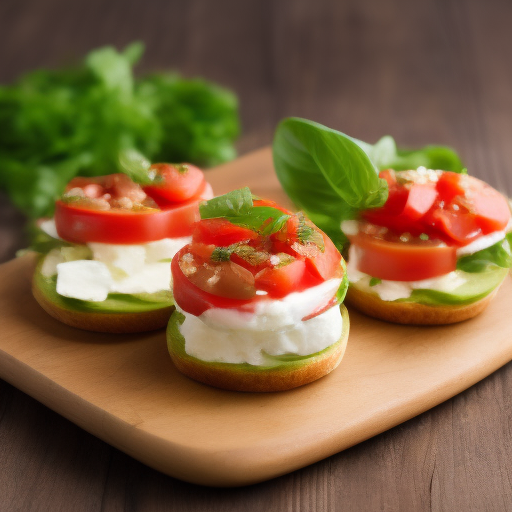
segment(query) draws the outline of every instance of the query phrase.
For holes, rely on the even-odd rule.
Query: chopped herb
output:
[[[255,266],[261,265],[271,257],[270,254],[264,251],[259,251],[253,247],[246,245],[239,245],[234,248],[233,252],[238,256],[249,263],[250,265]]]
[[[216,247],[213,251],[211,256],[211,260],[215,262],[229,261],[230,258],[233,251],[231,248],[232,246],[228,247]]]
[[[419,236],[420,239],[425,241],[428,240],[429,240],[429,235],[425,233],[421,233]]]
[[[382,281],[382,279],[373,277],[370,279],[369,286],[372,287],[373,287],[381,283]]]
[[[174,168],[178,171],[179,174],[186,174],[189,170],[189,166],[186,164],[172,164]]]
[[[273,265],[275,268],[280,268],[285,266],[294,262],[296,258],[286,253],[279,253],[275,255],[278,259],[279,257],[279,261],[277,264]]]
[[[304,245],[309,244],[314,244],[319,248],[321,252],[325,252],[325,246],[323,238],[320,232],[312,225],[308,221],[303,213],[299,212],[297,215],[299,219],[299,225],[297,229],[297,236],[300,243]]]

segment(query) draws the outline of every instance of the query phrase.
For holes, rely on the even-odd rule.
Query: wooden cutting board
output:
[[[408,327],[389,324],[368,318],[351,311],[351,330],[346,354],[341,364],[333,373],[314,383],[291,391],[271,394],[255,394],[221,391],[192,381],[176,372],[167,353],[164,331],[140,335],[110,335],[85,332],[62,325],[44,312],[31,296],[30,287],[33,257],[26,256],[0,266],[0,376],[91,433],[155,469],[186,481],[215,486],[235,486],[253,483],[284,474],[334,454],[411,418],[469,387],[512,359],[512,281],[508,279],[487,311],[475,319],[456,325],[441,327]],[[207,175],[218,194],[247,184],[258,195],[283,201],[284,196],[273,173],[270,149],[263,149],[213,171]]]

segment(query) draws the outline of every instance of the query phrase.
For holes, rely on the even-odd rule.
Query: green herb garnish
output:
[[[55,198],[60,196],[67,182],[77,175],[94,176],[109,174],[119,171],[119,152],[132,149],[152,161],[191,162],[202,166],[215,165],[231,159],[236,155],[233,143],[239,132],[238,105],[234,94],[207,81],[184,79],[175,74],[159,73],[140,78],[134,78],[133,67],[143,54],[143,45],[135,42],[120,53],[110,46],[90,52],[81,64],[71,69],[40,70],[29,73],[13,85],[0,87],[0,189],[6,191],[13,203],[31,218],[51,215]],[[145,184],[144,165],[139,170],[132,160],[124,170]]]
[[[223,218],[234,224],[253,230],[263,236],[268,236],[282,229],[290,216],[276,208],[265,206],[254,206],[252,196],[249,189],[245,187],[214,198],[199,205],[200,214],[202,219]]]
[[[233,251],[233,250],[230,245],[230,247],[217,247],[214,249],[210,258],[212,261],[217,262],[229,261],[230,258]]]
[[[457,261],[457,269],[470,273],[477,273],[498,268],[512,268],[512,233],[508,233],[504,240],[498,242],[490,247],[469,255],[460,257]]]
[[[419,166],[430,168],[463,172],[464,168],[456,153],[449,148],[438,146],[429,146],[413,151],[397,149],[395,142],[390,136],[384,137],[373,146],[314,122],[297,118],[287,118],[280,123],[276,131],[273,144],[273,154],[276,173],[285,191],[296,205],[303,210],[314,223],[331,238],[341,252],[348,241],[340,227],[342,220],[356,219],[360,211],[381,206],[386,202],[388,191],[387,183],[378,177],[378,171],[389,167],[398,170],[415,169]]]

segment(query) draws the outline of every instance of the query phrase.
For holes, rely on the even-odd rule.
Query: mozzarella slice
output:
[[[152,263],[143,266],[136,272],[124,278],[114,280],[110,288],[111,292],[118,293],[134,294],[139,293],[154,293],[163,290],[169,290],[171,281],[171,274],[170,263]]]
[[[113,280],[109,270],[105,264],[101,262],[89,260],[78,260],[57,264],[57,279],[56,292],[63,296],[88,301],[98,302],[103,301],[107,298],[109,291],[113,284]]]
[[[146,253],[143,245],[121,245],[97,243],[89,243],[88,245],[91,249],[93,253],[93,259],[104,263],[108,266],[113,267],[122,271],[128,275],[135,273],[145,263]]]
[[[339,340],[342,332],[342,319],[339,307],[333,307],[323,313],[307,321],[299,321],[298,323],[279,330],[262,330],[215,328],[204,323],[201,318],[184,312],[185,319],[179,330],[185,338],[185,351],[190,355],[204,361],[214,361],[238,364],[243,363],[248,363],[252,365],[261,365],[268,364],[265,354],[274,355],[293,354],[306,356],[321,351]]]

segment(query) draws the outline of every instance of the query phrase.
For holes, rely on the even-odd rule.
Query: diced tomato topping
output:
[[[453,172],[443,172],[439,178],[436,187],[442,200],[446,203],[451,202],[455,197],[460,196],[465,196],[466,191],[463,185],[462,181],[463,175]]]
[[[482,235],[505,229],[510,219],[510,209],[505,197],[494,189],[476,178],[447,171],[435,173],[437,180],[419,179],[415,182],[411,177],[414,171],[407,171],[407,179],[399,180],[400,173],[394,173],[385,170],[380,174],[389,184],[389,198],[383,207],[363,211],[361,217],[372,224],[385,227],[399,234],[406,233],[416,236],[425,234],[432,238],[439,239],[450,245],[464,246]]]
[[[455,211],[451,211],[439,209],[433,211],[430,217],[433,224],[442,232],[448,235],[452,241],[461,246],[471,242],[472,241],[482,234],[482,232],[477,223],[474,215],[468,213],[464,215],[460,215]]]
[[[255,301],[282,298],[293,292],[299,292],[333,278],[342,278],[341,255],[329,238],[300,214],[294,215],[284,211],[291,216],[287,224],[276,233],[265,235],[231,223],[226,218],[204,219],[197,223],[193,235],[193,241],[173,258],[172,267],[176,303],[187,312],[198,315],[209,308],[241,308],[246,312]],[[255,206],[275,206],[274,202],[254,201]],[[299,228],[303,230],[299,237]]]
[[[185,311],[196,316],[200,315],[205,311],[213,307],[231,309],[233,308],[238,309],[251,304],[251,299],[244,300],[219,296],[203,290],[195,284],[185,275],[180,267],[180,263],[184,255],[189,254],[189,247],[183,247],[175,256],[172,261],[171,266],[173,281],[173,293],[176,303]]]
[[[341,255],[327,235],[322,232],[324,243],[324,251],[319,253],[317,256],[306,259],[306,265],[308,269],[313,275],[318,277],[322,281],[326,280],[335,275],[341,272]]]
[[[193,198],[197,193],[205,180],[202,171],[198,168],[190,164],[178,164],[158,163],[151,166],[149,170],[156,174],[156,184],[144,187],[145,192],[152,197],[160,197],[170,202],[182,202]]]
[[[297,290],[297,285],[301,282],[305,269],[305,264],[304,260],[296,260],[281,267],[267,268],[263,270],[255,276],[256,287],[260,290],[266,291],[271,298],[279,298],[287,295],[291,292]]]
[[[477,222],[484,234],[505,229],[510,219],[510,209],[507,201],[504,196],[483,182],[479,192],[473,191],[474,196],[472,200],[472,204]]]
[[[405,222],[410,222],[412,223],[422,218],[430,209],[433,206],[438,194],[434,184],[427,183],[429,184],[413,184],[410,188],[406,203],[402,212],[400,215],[403,217]]]
[[[389,198],[383,207],[362,212],[362,218],[370,223],[360,234],[349,239],[357,249],[359,270],[377,278],[398,281],[416,281],[436,277],[453,271],[456,267],[456,248],[466,245],[486,234],[505,229],[511,217],[509,206],[505,197],[487,184],[473,177],[446,171],[429,171],[415,174],[415,170],[401,174],[387,170],[379,174],[389,185]],[[379,226],[385,229],[379,231]]]

